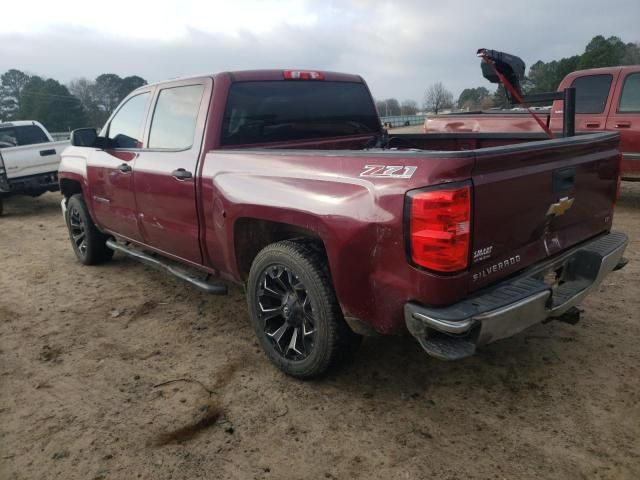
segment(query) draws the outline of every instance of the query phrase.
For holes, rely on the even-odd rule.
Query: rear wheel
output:
[[[309,245],[288,241],[283,241],[267,246],[257,255],[251,268],[248,283],[248,300],[251,319],[261,344],[272,362],[287,374],[300,378],[315,377],[340,364],[351,355],[360,342],[361,337],[352,332],[345,322],[322,257],[316,250]]]
[[[106,246],[106,241],[109,237],[101,233],[94,224],[90,216],[83,197],[81,194],[75,194],[69,198],[67,204],[66,221],[72,246],[75,253],[79,261],[86,265],[93,265],[103,263],[111,259],[114,252]]]

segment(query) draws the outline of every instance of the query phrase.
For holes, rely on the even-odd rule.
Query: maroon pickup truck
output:
[[[570,87],[576,88],[576,130],[580,132],[607,131],[620,132],[620,148],[623,153],[622,170],[623,180],[631,180],[640,181],[640,65],[592,69],[576,71],[566,76],[559,85],[558,92]],[[451,132],[509,132],[521,134],[525,132],[544,134],[540,126],[528,112],[497,111],[467,112],[428,116],[423,127],[426,133]],[[555,101],[549,112],[538,114],[552,131],[559,133],[563,127],[563,105],[561,101]]]
[[[59,173],[63,210],[76,258],[88,266],[109,260],[116,251],[168,272],[210,293],[223,294],[229,281],[246,287],[250,319],[270,360],[288,374],[302,378],[318,375],[350,356],[364,334],[398,334],[409,331],[432,357],[454,360],[471,356],[477,347],[511,335],[546,319],[575,320],[575,307],[608,273],[623,266],[627,236],[610,230],[619,183],[620,155],[615,132],[536,141],[500,134],[385,135],[368,88],[360,76],[326,72],[269,70],[222,73],[143,86],[125,99],[100,132],[87,128],[73,132],[72,145],[64,152]]]

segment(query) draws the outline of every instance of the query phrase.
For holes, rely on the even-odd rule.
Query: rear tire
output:
[[[114,252],[106,246],[106,242],[109,237],[99,231],[92,220],[83,197],[81,194],[75,194],[69,198],[65,217],[72,246],[78,260],[85,265],[95,265],[109,261],[112,257]]]
[[[350,357],[360,343],[361,337],[353,332],[345,322],[331,282],[323,255],[310,245],[289,241],[282,241],[268,246],[258,253],[251,267],[247,287],[247,294],[250,317],[261,345],[272,362],[285,373],[294,377],[305,379],[319,376],[337,367]]]

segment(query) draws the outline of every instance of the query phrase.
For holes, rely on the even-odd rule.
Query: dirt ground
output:
[[[83,267],[75,260],[60,213],[58,194],[8,200],[0,224],[0,479],[138,479],[252,478],[517,479],[640,479],[640,205],[640,184],[625,185],[615,218],[616,227],[630,234],[629,266],[609,277],[598,293],[587,299],[582,321],[576,326],[551,322],[491,345],[473,358],[457,363],[444,363],[428,358],[411,337],[366,338],[354,363],[322,381],[300,382],[287,377],[271,366],[253,338],[241,289],[232,289],[228,297],[211,297],[121,256],[103,267]]]

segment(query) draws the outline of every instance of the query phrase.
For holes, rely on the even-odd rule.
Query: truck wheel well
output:
[[[235,223],[234,232],[234,239],[235,255],[238,268],[243,280],[247,279],[254,259],[263,248],[271,244],[284,240],[290,240],[303,241],[312,245],[319,250],[326,260],[326,250],[322,241],[316,233],[298,226],[276,222],[250,218],[241,218]]]
[[[67,179],[60,179],[60,189],[65,198],[69,198],[73,195],[78,193],[82,193],[82,189],[81,185],[78,181]]]

